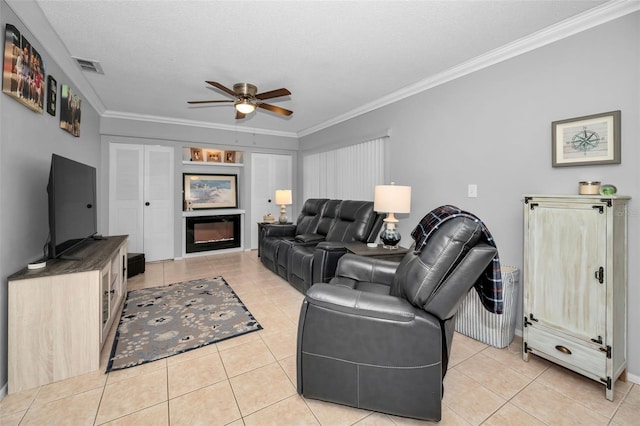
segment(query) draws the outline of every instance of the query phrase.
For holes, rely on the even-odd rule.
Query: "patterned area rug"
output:
[[[107,367],[107,372],[139,365],[181,353],[227,339],[262,329],[261,326],[222,277],[215,277],[156,287],[129,291],[127,296]]]

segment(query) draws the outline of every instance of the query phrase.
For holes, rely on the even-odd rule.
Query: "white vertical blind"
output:
[[[346,199],[357,200],[373,200],[374,186],[384,183],[384,158],[386,137],[382,137],[365,142],[333,150],[303,156],[303,199],[314,198]]]

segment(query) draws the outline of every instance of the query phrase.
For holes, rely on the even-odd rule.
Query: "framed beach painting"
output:
[[[205,174],[199,174],[183,173],[183,187],[184,205],[188,205],[193,209],[208,209],[231,208],[237,208],[238,204],[237,181],[237,175]]]

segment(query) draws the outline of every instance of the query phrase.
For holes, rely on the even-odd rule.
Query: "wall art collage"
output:
[[[58,93],[58,85],[56,79],[49,74],[45,81],[45,62],[42,56],[20,32],[14,25],[6,24],[5,33],[4,53],[2,83],[2,92],[16,100],[33,111],[42,114],[45,108],[50,115],[56,116]],[[76,137],[80,137],[81,98],[73,92],[69,85],[62,83],[60,91],[60,128]]]

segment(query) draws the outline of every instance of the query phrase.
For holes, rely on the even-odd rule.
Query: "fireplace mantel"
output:
[[[245,215],[245,209],[196,209],[198,210],[187,211],[183,211],[182,214],[183,217],[211,216],[222,215],[227,215],[238,214]]]

